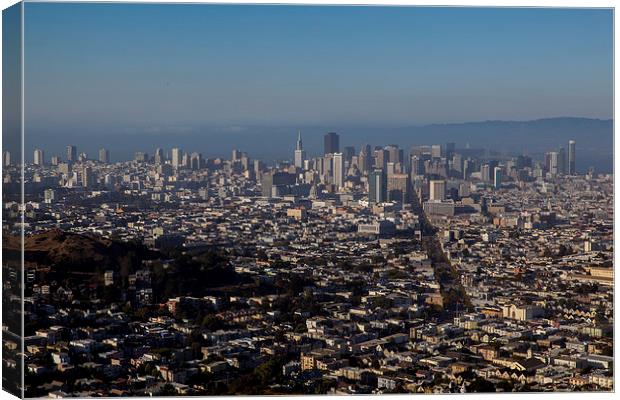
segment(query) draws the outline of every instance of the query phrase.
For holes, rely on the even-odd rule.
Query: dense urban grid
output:
[[[20,216],[19,190],[22,169],[4,152],[4,314],[20,308],[15,289],[21,287],[19,230],[24,229],[24,349],[21,353],[18,322],[3,321],[4,368],[17,368],[23,355],[26,396],[66,396],[357,393],[462,393],[467,392],[613,390],[613,176],[576,170],[576,143],[572,140],[537,159],[523,155],[505,156],[486,149],[457,148],[455,143],[413,146],[408,153],[397,145],[342,147],[338,133],[324,135],[324,154],[308,158],[299,132],[292,160],[268,165],[237,149],[230,158],[204,159],[200,153],[157,148],[153,155],[137,151],[132,161],[111,162],[109,150],[101,149],[95,160],[71,145],[66,155],[47,158],[40,148],[24,166],[24,221]]]

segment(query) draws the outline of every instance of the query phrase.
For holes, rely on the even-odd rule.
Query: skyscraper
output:
[[[441,201],[445,200],[446,184],[445,180],[431,180],[429,183],[429,197],[431,201]]]
[[[359,156],[359,167],[362,172],[367,173],[369,172],[372,166],[372,152],[370,144],[366,144],[361,148]]]
[[[106,164],[110,162],[110,155],[109,150],[105,149],[106,148],[101,148],[99,151],[99,161]]]
[[[568,174],[571,175],[575,175],[576,173],[575,160],[575,156],[576,144],[575,140],[569,140],[568,149]]]
[[[71,162],[75,162],[77,159],[77,147],[73,145],[68,145],[67,148],[67,161]]]
[[[371,204],[384,202],[386,199],[387,185],[385,173],[380,169],[376,169],[369,174],[368,181],[369,186],[368,197]]]
[[[389,161],[389,152],[385,149],[377,149],[375,152],[375,161],[374,165],[376,169],[381,169],[384,171],[386,170],[388,161]]]
[[[90,167],[85,167],[82,171],[82,186],[86,188],[91,187],[94,183],[94,177],[92,173],[92,171]]]
[[[10,166],[11,164],[11,153],[8,151],[4,151],[3,154],[3,166]]]
[[[344,185],[344,174],[345,174],[343,153],[334,153],[333,158],[333,182],[337,189],[341,189]]]
[[[201,168],[203,163],[201,153],[195,152],[191,154],[190,163],[190,168],[193,170],[197,170]]]
[[[406,174],[399,173],[397,174],[388,175],[387,180],[387,197],[388,201],[396,201],[401,203],[406,204],[410,202],[411,183],[408,175]]]
[[[44,165],[44,151],[40,149],[35,149],[34,152],[33,163],[36,165],[40,166]]]
[[[181,149],[177,148],[173,148],[171,151],[171,158],[172,166],[176,168],[180,167],[182,165],[182,161],[183,153]]]
[[[164,152],[163,149],[159,148],[158,147],[155,151],[154,158],[154,162],[157,164],[163,164],[165,160]]]
[[[559,172],[559,156],[558,152],[548,152],[550,153],[546,153],[546,158],[548,163],[547,168],[550,174],[554,176],[558,174]]]
[[[563,147],[560,147],[559,151],[558,152],[558,173],[561,174],[566,174],[567,168],[566,152],[565,151]]]
[[[295,167],[299,168],[303,168],[304,162],[306,158],[306,153],[303,149],[303,145],[300,131],[298,131],[298,137],[296,147],[296,149],[294,153],[294,163]]]
[[[417,155],[410,155],[410,167],[411,175],[414,176],[424,175],[424,163],[422,159]]]
[[[499,189],[501,188],[502,180],[502,169],[499,167],[495,167],[494,170],[494,187],[495,189]]]
[[[339,152],[339,136],[337,133],[333,132],[328,132],[324,137],[324,154],[331,154]]]
[[[345,146],[343,151],[345,162],[347,162],[350,164],[352,161],[352,159],[355,155],[355,147],[353,146]]]

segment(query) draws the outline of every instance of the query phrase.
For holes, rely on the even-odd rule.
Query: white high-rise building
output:
[[[182,161],[183,153],[181,149],[177,148],[173,148],[171,152],[171,158],[172,166],[176,168],[180,167],[182,165]]]
[[[3,154],[3,166],[10,166],[11,164],[11,153],[8,151],[4,151]]]
[[[295,167],[299,168],[303,168],[304,166],[304,162],[306,158],[306,153],[303,149],[303,147],[300,130],[298,134],[296,149],[294,153],[294,163]]]
[[[36,165],[40,166],[44,165],[44,151],[40,149],[35,149],[34,152],[33,163]]]
[[[430,201],[441,201],[445,200],[446,184],[445,180],[430,180],[429,185]]]
[[[333,153],[333,181],[335,186],[340,190],[344,185],[344,174],[345,174],[343,153]]]

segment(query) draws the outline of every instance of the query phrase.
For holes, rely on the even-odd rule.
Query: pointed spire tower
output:
[[[303,147],[301,135],[301,131],[299,129],[298,134],[297,142],[296,149],[297,150],[303,150]]]
[[[296,149],[294,153],[294,163],[295,167],[303,169],[304,167],[304,162],[306,158],[306,153],[303,149],[303,145],[300,131],[298,131],[298,136],[297,140]]]

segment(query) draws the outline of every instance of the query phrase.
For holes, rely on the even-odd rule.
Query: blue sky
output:
[[[557,116],[613,117],[612,10],[597,9],[562,9],[347,7],[27,3],[25,16],[26,100],[26,126],[36,131],[110,130],[115,132],[186,131],[198,126],[289,125],[333,125],[389,126],[496,119],[523,120]]]

